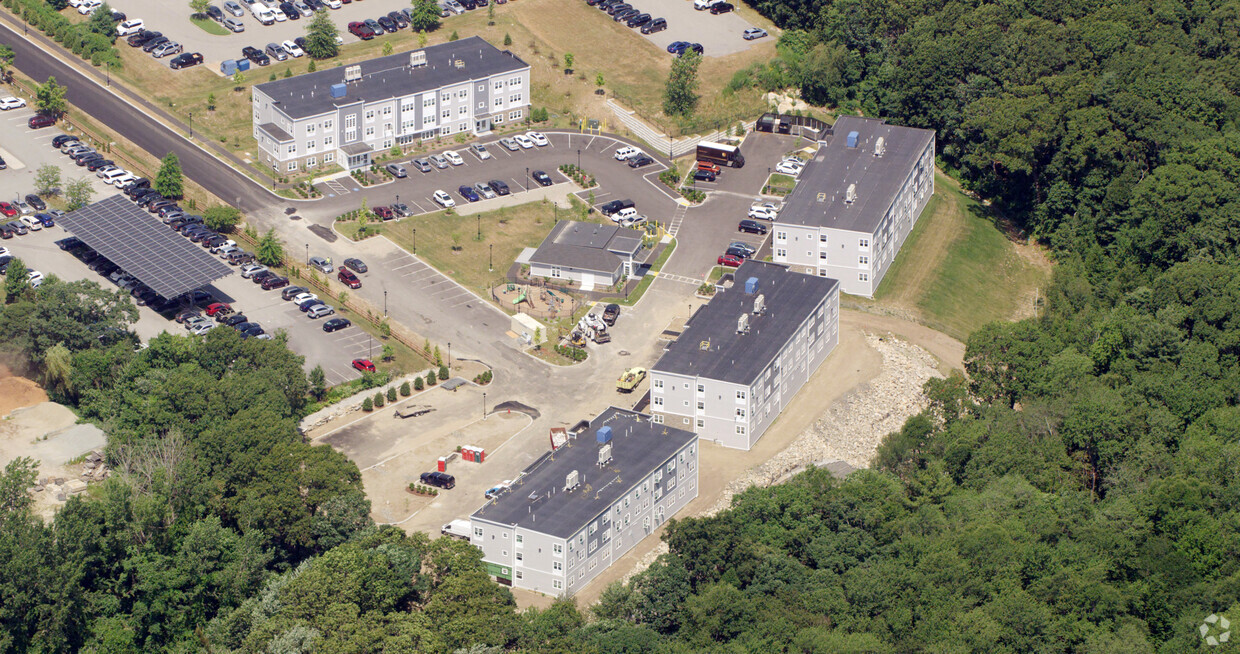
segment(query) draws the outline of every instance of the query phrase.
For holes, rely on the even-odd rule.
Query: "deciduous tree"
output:
[[[173,152],[169,152],[163,159],[155,180],[154,189],[166,198],[180,198],[183,194],[183,176],[177,155]]]

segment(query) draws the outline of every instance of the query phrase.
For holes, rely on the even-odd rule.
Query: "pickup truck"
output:
[[[636,388],[644,379],[646,375],[646,370],[640,367],[636,367],[627,370],[621,375],[617,382],[617,391],[627,393],[633,392]]]
[[[441,533],[447,536],[469,541],[471,537],[471,529],[469,520],[460,519],[456,519],[442,526]]]

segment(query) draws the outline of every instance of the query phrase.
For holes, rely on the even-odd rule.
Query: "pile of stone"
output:
[[[83,492],[87,489],[87,482],[77,479],[71,479],[67,480],[62,477],[40,477],[32,490],[35,494],[47,492],[52,499],[58,502],[65,502],[69,496]]]
[[[101,452],[94,451],[87,455],[82,465],[81,479],[88,481],[103,481],[111,474],[111,470],[106,463]]]

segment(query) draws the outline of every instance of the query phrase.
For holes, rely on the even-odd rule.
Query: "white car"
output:
[[[751,207],[748,213],[748,218],[773,221],[776,217],[776,212],[772,209],[764,207]]]
[[[7,247],[0,247],[0,257],[5,256],[10,256],[11,254]]]
[[[34,270],[29,270],[27,274],[30,285],[37,288],[43,280],[45,276],[40,271]]]
[[[625,161],[631,157],[636,156],[643,153],[640,149],[630,146],[625,146],[618,149],[614,154],[614,158],[618,161]]]
[[[300,304],[305,301],[311,299],[318,299],[316,294],[308,293],[302,293],[293,297],[291,300],[294,304]]]
[[[455,206],[455,201],[445,192],[441,190],[436,190],[433,194],[434,201],[445,208],[450,208]]]
[[[118,36],[127,36],[142,31],[144,28],[144,21],[141,19],[132,19],[120,23],[117,27],[117,32]]]
[[[797,176],[803,171],[803,166],[789,161],[782,161],[775,168],[776,172],[787,175]]]
[[[241,277],[247,279],[252,277],[257,274],[269,270],[265,266],[258,264],[248,264],[241,268]]]
[[[119,176],[113,179],[109,182],[117,188],[124,188],[124,186],[138,179],[134,174],[127,172],[123,175]]]
[[[459,166],[465,163],[463,159],[454,151],[449,150],[442,153],[442,155],[452,166]]]
[[[78,7],[78,13],[82,15],[90,15],[102,5],[102,0],[87,0]]]
[[[190,333],[196,335],[202,335],[214,328],[215,328],[216,324],[211,322],[200,322],[189,329]]]
[[[525,134],[536,146],[540,147],[549,146],[549,140],[541,132],[532,131]]]
[[[285,40],[280,45],[292,56],[296,58],[304,56],[305,52],[292,40]]]
[[[272,14],[276,22],[286,22],[288,19],[287,15],[282,11],[272,11]]]
[[[42,225],[41,221],[33,216],[21,216],[20,221],[26,225],[29,231],[39,231],[42,229]]]
[[[342,8],[342,4],[341,0],[325,0],[328,7],[334,10]]]
[[[492,157],[484,145],[476,143],[471,145],[469,149],[481,160],[486,160]]]
[[[24,100],[10,95],[0,98],[0,110],[6,111],[11,109],[22,108],[27,106]]]
[[[522,149],[529,149],[535,147],[534,141],[526,135],[517,134],[512,137]]]

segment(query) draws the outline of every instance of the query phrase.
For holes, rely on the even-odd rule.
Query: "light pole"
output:
[[[309,265],[309,244],[307,243],[305,244],[306,250],[306,265]]]
[[[401,204],[399,202],[399,196],[398,193],[395,197],[395,204],[397,205]]]
[[[368,336],[368,359],[373,360],[373,337]]]
[[[486,393],[485,390],[482,394],[483,404],[482,408],[483,420],[485,421],[487,417],[486,410]]]
[[[411,236],[411,245],[412,253],[416,254],[416,228],[411,228],[412,231]]]
[[[477,240],[481,241],[480,220],[480,215],[482,214],[478,214],[477,219]]]
[[[109,62],[105,62],[106,70],[106,85],[110,87],[110,60]]]
[[[387,307],[387,292],[385,288],[383,292],[384,294],[384,315],[386,318],[388,314]]]
[[[192,141],[193,137],[192,124],[193,113],[192,111],[188,113],[189,121],[189,137]]]
[[[529,180],[529,169],[528,166],[525,170],[525,177],[523,181],[524,186],[526,191],[528,192],[529,188],[528,184]]]
[[[448,362],[448,366],[450,369],[452,361],[451,350],[451,342],[447,342],[448,348],[448,353],[449,357]]]
[[[489,272],[493,272],[493,244],[489,244],[489,264],[488,268]]]
[[[581,151],[579,148],[577,151],[577,168],[579,173],[581,172],[581,168],[580,159]]]

